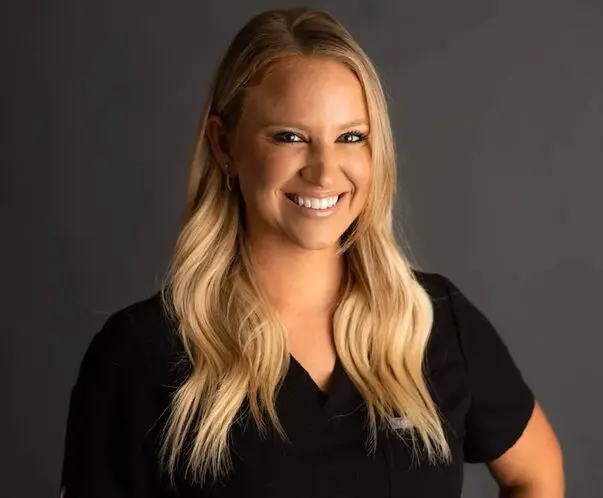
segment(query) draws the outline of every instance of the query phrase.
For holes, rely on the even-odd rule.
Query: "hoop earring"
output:
[[[232,188],[230,182],[230,176],[228,173],[228,164],[225,164],[224,167],[225,172],[226,176],[226,181],[227,189],[232,192]]]

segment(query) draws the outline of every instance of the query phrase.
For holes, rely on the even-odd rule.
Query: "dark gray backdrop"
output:
[[[306,3],[330,10],[353,32],[377,65],[386,82],[400,157],[402,203],[398,215],[418,261],[429,270],[445,273],[494,321],[553,423],[565,451],[569,497],[596,497],[603,486],[601,418],[603,384],[601,375],[603,247],[603,9],[600,1],[332,1]],[[249,16],[266,8],[297,5],[287,1],[166,1],[40,2],[20,0],[2,14],[3,60],[1,178],[2,252],[1,436],[0,495],[10,497],[57,496],[68,398],[84,349],[109,313],[153,292],[163,271],[179,226],[188,158],[209,79],[230,39]],[[494,487],[484,467],[468,466],[464,497],[495,497]]]

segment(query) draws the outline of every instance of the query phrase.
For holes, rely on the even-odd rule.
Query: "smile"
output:
[[[284,194],[290,202],[305,215],[311,217],[322,217],[327,216],[335,212],[341,203],[346,196],[345,192],[335,196],[319,198],[311,197],[304,197],[293,194]]]
[[[305,207],[311,209],[316,209],[323,210],[332,207],[337,203],[340,196],[338,195],[330,197],[317,198],[309,197],[305,197],[299,196],[295,194],[285,194],[288,198],[300,206]]]

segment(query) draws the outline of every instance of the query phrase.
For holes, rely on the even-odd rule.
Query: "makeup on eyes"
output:
[[[279,144],[300,143],[308,142],[308,139],[304,137],[298,132],[289,130],[285,130],[272,135],[273,140]],[[365,133],[358,130],[352,130],[338,135],[337,142],[352,144],[360,143],[366,140],[368,133]],[[350,141],[340,139],[345,136],[352,136],[356,138]],[[287,136],[299,138],[299,140],[288,140],[283,138]]]

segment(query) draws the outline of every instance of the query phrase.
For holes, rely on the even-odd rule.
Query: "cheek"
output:
[[[264,178],[267,189],[279,189],[286,183],[290,181],[292,177],[296,175],[303,163],[299,150],[292,147],[273,147],[264,155]]]
[[[299,152],[292,147],[279,147],[272,145],[266,145],[258,144],[254,147],[250,147],[245,150],[245,154],[237,163],[239,166],[239,172],[242,188],[249,191],[254,190],[274,190],[279,188],[293,176],[299,170],[299,166],[302,162]]]
[[[354,186],[355,194],[361,197],[366,197],[369,190],[372,179],[372,165],[370,153],[369,153],[368,149],[359,154],[355,154],[347,158],[345,169],[346,175]]]

